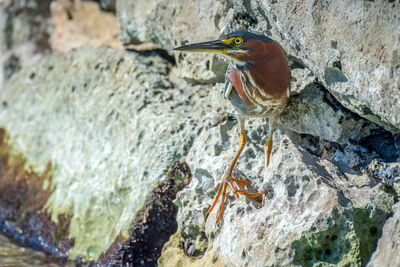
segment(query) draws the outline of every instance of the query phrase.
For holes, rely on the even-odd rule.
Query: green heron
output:
[[[282,47],[275,41],[266,36],[245,31],[237,31],[222,36],[217,40],[186,45],[175,48],[174,50],[189,52],[207,52],[219,54],[226,58],[230,61],[226,74],[226,78],[224,95],[232,104],[237,114],[240,130],[239,149],[231,162],[224,175],[222,183],[219,187],[218,192],[212,205],[208,211],[207,216],[211,213],[222,194],[222,199],[218,213],[217,224],[221,222],[226,196],[226,191],[229,184],[232,188],[237,199],[239,193],[249,198],[259,199],[263,206],[264,200],[264,195],[259,193],[249,193],[244,190],[238,190],[237,184],[245,188],[249,183],[245,180],[240,180],[233,178],[232,173],[235,166],[246,144],[245,124],[244,120],[248,118],[257,117],[265,117],[269,118],[269,136],[264,148],[265,154],[265,169],[269,164],[272,145],[273,133],[279,116],[285,108],[289,95],[290,73],[286,54]]]

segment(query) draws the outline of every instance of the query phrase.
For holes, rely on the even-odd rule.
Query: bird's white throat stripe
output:
[[[272,97],[274,96],[269,95],[263,90],[257,86],[254,80],[247,70],[237,70],[240,72],[240,76],[243,83],[245,93],[248,99],[255,105],[261,106],[265,108],[269,107],[270,106],[276,106],[281,104],[281,100],[276,100]]]

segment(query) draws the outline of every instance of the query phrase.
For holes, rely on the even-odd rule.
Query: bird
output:
[[[284,110],[288,101],[290,90],[290,73],[287,54],[280,44],[269,37],[262,34],[243,30],[233,32],[222,35],[216,40],[184,45],[174,48],[175,51],[188,52],[206,52],[221,55],[229,61],[225,77],[224,98],[230,101],[235,111],[240,128],[239,148],[227,168],[223,176],[213,203],[206,214],[205,221],[218,202],[219,198],[222,197],[218,212],[217,223],[219,225],[223,216],[227,188],[230,184],[236,198],[241,194],[249,198],[258,199],[261,205],[264,205],[264,193],[249,193],[245,190],[238,189],[238,185],[244,188],[248,186],[248,181],[236,179],[231,175],[246,144],[245,120],[252,118],[269,118],[269,133],[267,141],[264,147],[265,158],[264,165],[265,169],[268,167],[272,149],[273,135],[279,116]]]

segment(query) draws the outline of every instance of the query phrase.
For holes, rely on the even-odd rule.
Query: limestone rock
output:
[[[382,236],[378,243],[377,249],[372,256],[371,260],[367,266],[373,267],[386,266],[396,266],[400,265],[400,242],[399,238],[400,232],[400,204],[395,204],[393,207],[393,216],[387,220],[382,230]]]
[[[97,47],[106,46],[122,50],[123,48],[122,44],[119,38],[117,26],[117,20],[114,14],[100,10],[99,4],[94,2],[75,2],[68,0],[60,0],[52,2],[50,7],[54,23],[54,29],[51,36],[50,43],[53,51],[58,52],[66,52],[74,48],[80,47],[85,45],[89,45]]]
[[[325,140],[342,144],[347,143],[350,141],[359,140],[371,134],[371,131],[379,127],[367,120],[353,114],[344,108],[332,98],[332,97],[322,86],[315,83],[311,83],[301,90],[299,95],[291,96],[287,109],[283,113],[280,118],[280,122],[284,127],[292,130],[298,133],[313,135]]]
[[[263,145],[266,140],[267,130],[262,120],[249,122],[248,129],[249,142],[240,159],[233,176],[239,179],[248,179],[251,183],[250,190],[268,193],[263,207],[242,197],[236,200],[229,196],[221,227],[216,226],[217,207],[205,222],[205,215],[212,202],[226,165],[235,152],[238,132],[232,124],[226,123],[203,132],[193,145],[187,159],[194,175],[191,185],[178,194],[177,204],[180,208],[178,215],[179,230],[166,246],[159,261],[161,266],[255,266],[290,266],[295,265],[310,266],[314,263],[337,265],[353,264],[358,265],[365,265],[374,249],[380,235],[382,225],[390,213],[395,197],[385,192],[380,185],[369,184],[368,176],[358,175],[354,177],[346,175],[328,160],[321,160],[295,145],[283,131],[277,132],[270,166],[263,175]],[[190,251],[185,250],[184,242],[191,242],[195,248]]]
[[[101,8],[104,10],[109,11],[115,12],[116,8],[116,0],[99,0]]]
[[[192,2],[183,0],[175,1],[159,1],[155,0],[145,1],[136,1],[122,0],[117,2],[117,14],[121,39],[124,44],[136,44],[142,42],[152,42],[164,48],[169,50],[173,48],[191,42],[196,42],[215,39],[219,36],[220,31],[224,24],[221,14],[226,12],[228,4],[223,1],[219,1],[207,0],[199,2]],[[218,81],[223,81],[227,64],[224,60],[218,57],[210,55],[189,55],[181,54],[175,58],[182,71],[181,76],[196,83],[208,83]]]
[[[393,131],[398,131],[400,124],[399,110],[400,92],[396,82],[400,75],[400,57],[400,30],[397,26],[399,20],[400,2],[355,2],[339,1],[314,4],[314,1],[280,1],[275,3],[264,1],[258,5],[254,3],[252,10],[260,20],[264,17],[258,10],[263,10],[266,15],[271,27],[271,31],[278,41],[282,42],[291,55],[301,59],[307,67],[311,69],[332,94],[346,107],[359,114],[363,117],[378,123]],[[260,23],[254,28],[261,30],[264,23]],[[395,126],[397,130],[390,126]]]
[[[295,265],[310,266],[317,262],[335,265],[344,265],[348,264],[365,265],[374,249],[380,235],[383,223],[390,214],[395,197],[385,191],[380,184],[370,183],[369,175],[344,172],[330,161],[316,157],[305,150],[295,133],[280,128],[276,133],[270,166],[264,171],[264,152],[263,147],[267,139],[268,129],[266,121],[261,118],[247,121],[247,131],[248,143],[234,172],[234,177],[238,179],[248,179],[251,184],[249,187],[251,192],[266,192],[266,201],[263,207],[242,197],[236,200],[230,191],[221,227],[215,226],[218,206],[205,222],[205,215],[212,202],[226,167],[237,149],[238,131],[235,121],[228,120],[221,124],[210,127],[195,139],[186,160],[191,168],[193,175],[193,181],[188,187],[179,193],[176,201],[179,208],[178,217],[178,231],[166,245],[159,261],[160,266],[288,266]],[[223,99],[214,89],[209,101],[216,111]]]
[[[0,2],[0,89],[3,84],[11,75],[22,67],[35,63],[43,56],[49,54],[51,50],[48,40],[51,33],[52,25],[49,7],[51,0],[21,0],[17,1],[9,0],[4,0]]]
[[[219,34],[242,28],[263,32],[278,41],[288,51],[292,76],[292,96],[275,134],[271,161],[268,169],[264,170],[264,148],[268,134],[267,119],[253,119],[246,122],[248,143],[234,172],[236,178],[250,180],[249,191],[266,193],[265,206],[241,197],[235,201],[230,190],[221,227],[215,225],[217,208],[205,222],[205,215],[212,202],[227,164],[235,153],[238,145],[238,129],[232,107],[223,97],[223,83],[212,87],[204,84],[223,80],[227,62],[216,56],[175,54],[177,68],[154,52],[136,53],[112,49],[84,48],[46,58],[34,66],[24,68],[12,77],[0,91],[0,124],[10,135],[11,152],[21,153],[38,175],[51,168],[52,179],[44,182],[51,195],[45,207],[55,220],[60,213],[72,217],[69,232],[75,244],[69,255],[73,259],[80,254],[78,263],[97,258],[103,251],[104,262],[116,250],[123,256],[127,253],[118,241],[136,237],[131,232],[132,223],[154,188],[163,188],[167,172],[176,160],[187,161],[193,175],[192,184],[178,194],[176,202],[179,208],[178,230],[166,245],[159,261],[160,266],[221,266],[366,265],[377,244],[399,190],[400,138],[372,123],[376,122],[395,132],[400,129],[399,104],[398,27],[394,28],[400,4],[365,1],[338,2],[243,0],[221,1],[160,1],[156,0],[136,1],[121,0],[116,2],[120,35],[124,44],[152,43],[168,50],[178,45],[217,38]],[[4,18],[0,16],[3,36],[10,36]],[[373,257],[378,258],[397,247],[383,248]],[[149,207],[142,210],[143,229],[150,212]],[[392,225],[395,216],[390,219],[384,232],[391,236]],[[164,207],[160,204],[150,217],[154,220]],[[26,40],[24,31],[19,35],[16,39]],[[175,190],[173,178],[169,185]]]
[[[47,187],[53,191],[45,207],[55,220],[60,213],[72,215],[69,232],[75,243],[68,255],[73,259],[79,254],[85,259],[95,259],[112,244],[119,234],[126,236],[133,220],[153,188],[165,179],[164,172],[169,165],[185,156],[193,141],[194,137],[206,123],[202,119],[206,106],[201,104],[202,95],[208,91],[207,87],[191,87],[186,84],[174,84],[167,78],[172,65],[160,57],[150,54],[146,56],[110,49],[99,49],[88,47],[65,54],[52,55],[34,66],[26,68],[11,78],[0,92],[0,126],[10,134],[10,143],[15,153],[21,153],[36,172],[40,174],[51,164],[52,181]]]
[[[303,1],[255,1],[208,1],[194,2],[183,0],[161,3],[156,0],[137,1],[121,0],[117,5],[121,35],[124,42],[137,42],[152,41],[167,49],[190,42],[215,39],[219,34],[242,28],[258,31],[266,34],[281,43],[289,55],[298,59],[315,74],[318,79],[334,96],[344,106],[365,118],[381,125],[393,132],[400,132],[400,92],[398,82],[400,78],[400,30],[398,26],[400,7],[399,1],[352,1],[316,2],[311,0]],[[183,70],[184,77],[200,82],[223,79],[223,71],[212,62],[210,56],[193,56],[179,55],[177,61]]]
[[[373,161],[368,165],[367,170],[369,172],[370,176],[389,187],[394,189],[396,193],[400,196],[400,162],[384,163],[379,163],[377,160]]]

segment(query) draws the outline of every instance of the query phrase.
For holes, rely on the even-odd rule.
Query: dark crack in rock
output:
[[[145,267],[158,266],[157,261],[160,256],[163,247],[170,237],[177,229],[177,220],[176,222],[177,207],[173,202],[175,199],[177,192],[181,190],[191,182],[192,176],[189,166],[185,163],[175,162],[166,172],[168,175],[168,180],[160,186],[156,187],[146,202],[133,223],[133,228],[130,232],[130,237],[126,239],[119,237],[107,252],[101,255],[97,263],[103,266],[136,266]]]

